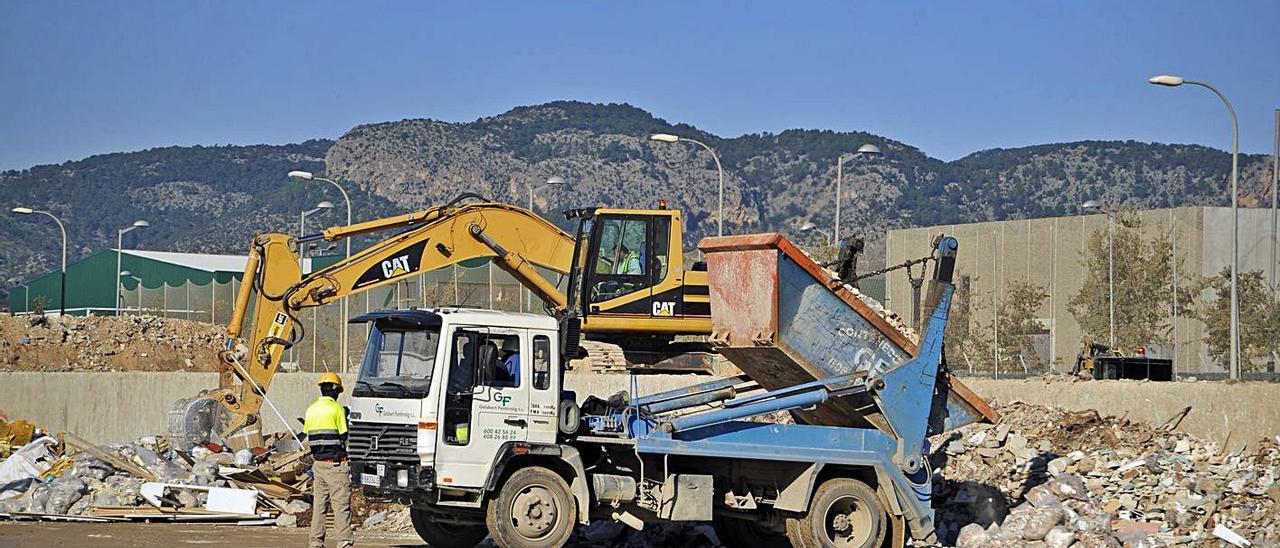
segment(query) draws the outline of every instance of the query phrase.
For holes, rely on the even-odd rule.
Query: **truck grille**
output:
[[[420,462],[416,451],[417,439],[417,425],[373,423],[353,421],[350,426],[348,438],[348,452],[351,459],[366,462],[383,462],[416,465]]]

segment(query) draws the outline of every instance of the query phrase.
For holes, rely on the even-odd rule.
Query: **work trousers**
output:
[[[326,505],[331,506],[333,511],[335,532],[339,548],[347,548],[354,545],[354,538],[351,523],[351,481],[349,464],[345,461],[338,463],[322,461],[316,461],[313,465],[312,495],[313,499],[309,548],[324,548],[326,531],[325,527]]]

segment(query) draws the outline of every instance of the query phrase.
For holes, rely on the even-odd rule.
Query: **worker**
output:
[[[621,256],[618,261],[618,268],[615,274],[624,275],[638,275],[642,274],[641,260],[639,254],[629,249],[625,244],[620,247]]]
[[[504,339],[500,347],[500,357],[501,361],[500,372],[503,376],[499,380],[503,385],[514,387],[519,386],[520,376],[519,338],[515,336],[511,336]]]
[[[313,500],[309,547],[314,548],[323,548],[325,543],[325,504],[329,505],[333,510],[335,533],[338,538],[338,546],[343,548],[353,546],[354,540],[351,524],[351,510],[350,469],[347,460],[346,443],[348,428],[346,410],[336,400],[343,390],[341,378],[335,373],[327,372],[319,380],[320,397],[308,407],[305,416],[304,427],[314,460],[312,467],[312,492]]]

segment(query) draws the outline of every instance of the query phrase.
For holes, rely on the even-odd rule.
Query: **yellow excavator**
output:
[[[616,363],[625,360],[642,367],[668,361],[688,363],[707,347],[698,341],[678,342],[677,337],[710,335],[712,326],[706,271],[697,266],[685,269],[681,215],[662,204],[655,210],[588,208],[565,213],[578,226],[574,237],[532,211],[467,193],[446,204],[412,213],[326,229],[322,233],[297,237],[279,233],[260,234],[253,241],[221,354],[220,387],[177,402],[170,413],[170,430],[180,448],[218,437],[237,449],[262,445],[259,413],[284,351],[304,337],[299,311],[469,259],[488,258],[543,300],[549,313],[561,320],[565,355]],[[405,229],[329,267],[302,275],[298,250],[311,241],[334,241],[394,229]],[[536,268],[545,269],[567,277],[566,288],[549,282]]]

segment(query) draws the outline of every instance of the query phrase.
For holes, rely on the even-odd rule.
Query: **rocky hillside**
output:
[[[265,230],[296,230],[300,210],[323,200],[340,200],[327,185],[294,183],[287,178],[289,170],[302,169],[323,172],[323,158],[333,141],[315,140],[299,144],[276,146],[169,147],[129,153],[106,154],[57,165],[37,166],[27,170],[0,172],[0,191],[5,211],[0,218],[0,288],[9,286],[58,267],[61,239],[57,226],[47,217],[9,214],[8,209],[20,205],[51,211],[66,223],[70,261],[92,253],[116,246],[117,230],[145,218],[152,227],[127,234],[125,246],[177,251],[233,253],[244,252],[252,235]],[[351,196],[358,210],[388,213],[394,207],[385,199],[354,191]],[[323,219],[335,223],[338,214],[328,213]]]
[[[883,157],[846,161],[843,230],[862,232],[871,239],[869,265],[879,261],[879,236],[894,227],[1072,214],[1089,198],[1137,208],[1226,203],[1230,154],[1199,146],[1093,141],[982,151],[952,162],[942,162],[909,145],[869,133],[796,130],[721,138],[685,124],[671,123],[629,105],[553,101],[462,124],[418,119],[358,126],[335,142],[322,140],[282,146],[175,147],[97,156],[77,161],[0,173],[0,189],[8,204],[51,209],[69,223],[72,260],[115,245],[115,230],[143,217],[154,227],[129,235],[147,249],[240,253],[253,233],[268,230],[295,230],[298,212],[322,199],[336,200],[327,185],[292,183],[285,176],[292,168],[321,172],[348,182],[358,220],[440,203],[466,191],[500,200],[527,204],[529,183],[539,183],[556,174],[569,185],[539,191],[536,209],[545,212],[583,206],[653,207],[660,197],[686,212],[688,245],[715,231],[716,171],[710,156],[693,143],[653,143],[647,137],[654,132],[667,132],[704,141],[719,151],[725,167],[725,232],[773,230],[794,232],[806,220],[828,228],[835,212],[832,200],[836,158],[870,142],[882,148]],[[46,219],[0,214],[0,284],[6,287],[57,266],[58,229]],[[1269,158],[1248,155],[1242,159],[1242,204],[1267,203]],[[334,222],[340,213],[330,213],[320,222]],[[805,234],[800,239],[815,243],[820,236]]]
[[[828,228],[835,216],[832,201],[836,158],[870,142],[885,152],[877,159],[853,159],[846,162],[842,230],[866,232],[873,240],[894,227],[1073,214],[1084,200],[1097,199],[1136,208],[1200,204],[1227,204],[1229,154],[1199,146],[1093,141],[982,151],[952,162],[939,161],[906,144],[868,133],[797,130],[722,138],[683,124],[673,124],[632,106],[557,101],[467,123],[411,120],[358,126],[338,140],[325,156],[328,171],[406,209],[436,204],[466,190],[522,204],[528,201],[527,186],[557,174],[570,182],[566,188],[537,195],[539,207],[559,208],[589,205],[652,207],[659,197],[688,212],[690,244],[715,230],[716,167],[705,151],[692,143],[670,144],[649,142],[648,135],[660,131],[702,140],[720,152],[727,173],[725,185],[726,231],[793,230],[807,220]],[[1242,160],[1244,204],[1257,203],[1267,187],[1267,158],[1249,155]]]

